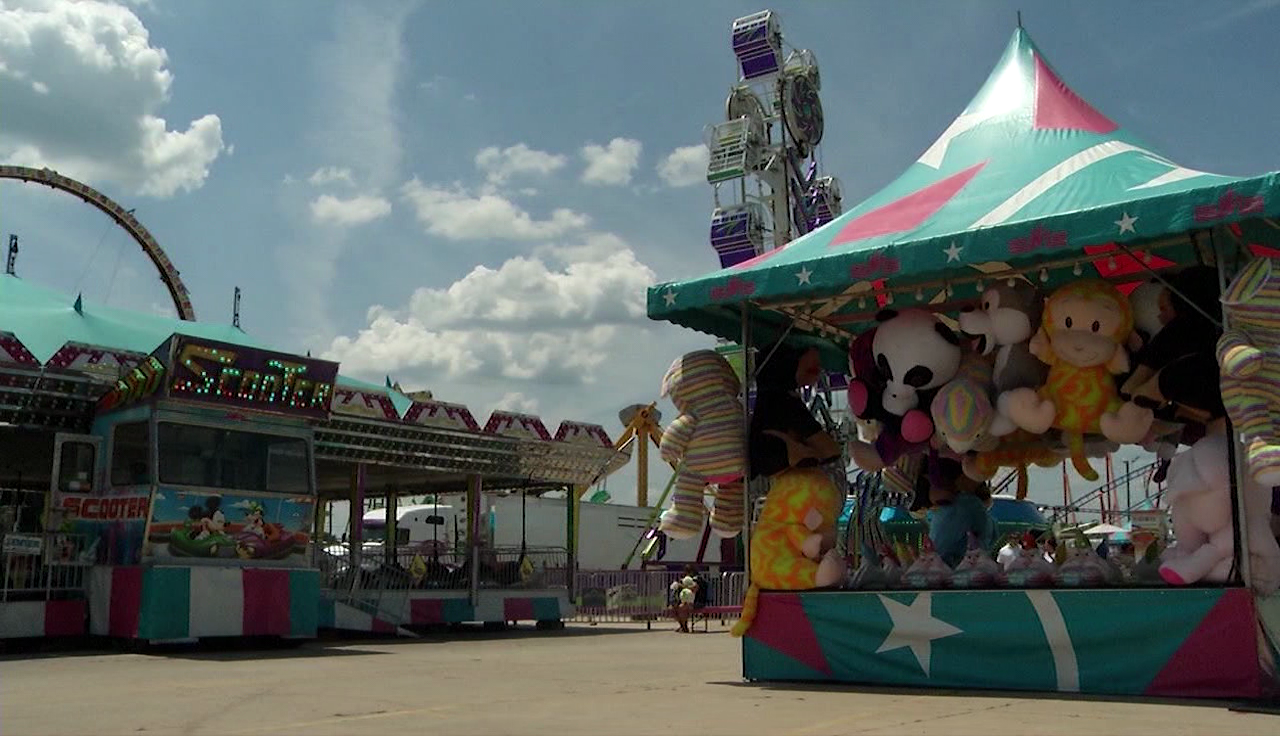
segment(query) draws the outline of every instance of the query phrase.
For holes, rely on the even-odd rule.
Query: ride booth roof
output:
[[[97,537],[101,564],[92,571],[89,588],[92,633],[155,640],[179,640],[213,636],[266,635],[307,638],[316,634],[319,605],[319,576],[308,558],[316,502],[311,423],[328,419],[338,368],[336,363],[174,333],[164,344],[119,380],[99,401],[92,436],[108,442],[107,461],[98,464],[104,492],[96,497],[61,493],[54,506],[65,516],[62,524]],[[83,511],[96,502],[98,508],[116,509],[109,521],[87,520]]]
[[[817,346],[828,370],[847,371],[849,344],[872,326],[880,309],[928,308],[953,328],[961,308],[975,306],[990,284],[1030,282],[1046,292],[1085,278],[1108,281],[1125,293],[1146,279],[1188,264],[1215,265],[1228,281],[1249,258],[1280,256],[1280,174],[1233,178],[1188,169],[1151,150],[1068,88],[1021,27],[984,86],[955,122],[898,179],[827,225],[757,257],[697,278],[654,285],[648,292],[648,316],[724,338],[764,345],[781,338],[798,347]],[[940,687],[1205,697],[1259,697],[1276,688],[1275,664],[1280,635],[1280,599],[1250,590],[1241,495],[1233,489],[1233,524],[1238,540],[1231,582],[1221,587],[946,589],[944,584],[904,589],[762,591],[743,645],[744,676],[750,680],[802,680]]]

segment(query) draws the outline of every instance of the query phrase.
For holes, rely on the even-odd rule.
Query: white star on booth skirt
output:
[[[669,289],[663,294],[663,298],[667,307],[673,306],[676,300],[676,294],[673,290]]]
[[[931,613],[931,593],[922,591],[909,606],[882,595],[878,596],[892,621],[892,628],[884,641],[876,651],[877,654],[903,648],[910,648],[926,677],[930,676],[931,650],[931,641],[963,633],[961,629],[933,617]]]
[[[798,285],[811,284],[810,279],[812,272],[807,269],[807,267],[803,267],[800,271],[794,274],[798,281]]]
[[[1130,216],[1127,212],[1124,212],[1121,219],[1113,222],[1119,227],[1119,234],[1123,234],[1127,232],[1135,232],[1134,224],[1139,218]]]
[[[947,263],[956,262],[960,261],[960,255],[962,248],[953,241],[948,248],[943,251],[947,257]]]

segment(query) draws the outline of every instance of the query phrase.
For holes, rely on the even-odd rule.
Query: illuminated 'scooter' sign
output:
[[[338,363],[178,335],[171,339],[169,359],[168,395],[172,398],[211,404],[321,419],[328,417],[338,370]]]

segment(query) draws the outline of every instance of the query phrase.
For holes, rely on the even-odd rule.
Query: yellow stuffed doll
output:
[[[1041,328],[1030,343],[1031,352],[1050,367],[1046,383],[1038,390],[1023,387],[1000,395],[1001,411],[1025,431],[1039,435],[1054,427],[1063,431],[1075,470],[1088,481],[1099,477],[1086,458],[1084,435],[1100,433],[1119,445],[1141,442],[1155,417],[1151,411],[1120,399],[1114,376],[1128,371],[1129,361],[1125,346],[1134,326],[1129,301],[1110,283],[1098,280],[1079,280],[1058,288],[1045,303]]]

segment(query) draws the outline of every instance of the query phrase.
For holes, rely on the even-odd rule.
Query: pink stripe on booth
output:
[[[289,635],[291,632],[289,570],[269,570],[243,569],[243,636],[268,635]]]
[[[509,621],[531,620],[535,619],[533,599],[518,599],[508,598],[504,600],[504,620]]]
[[[108,634],[113,637],[133,638],[137,635],[140,615],[143,580],[143,571],[141,567],[114,567],[112,571],[110,594]]]
[[[433,624],[444,623],[444,601],[439,599],[412,599],[410,603],[411,623],[416,625],[421,624]]]
[[[86,601],[82,600],[59,600],[49,601],[45,604],[44,619],[45,636],[51,637],[58,636],[79,636],[85,634],[86,612]]]

